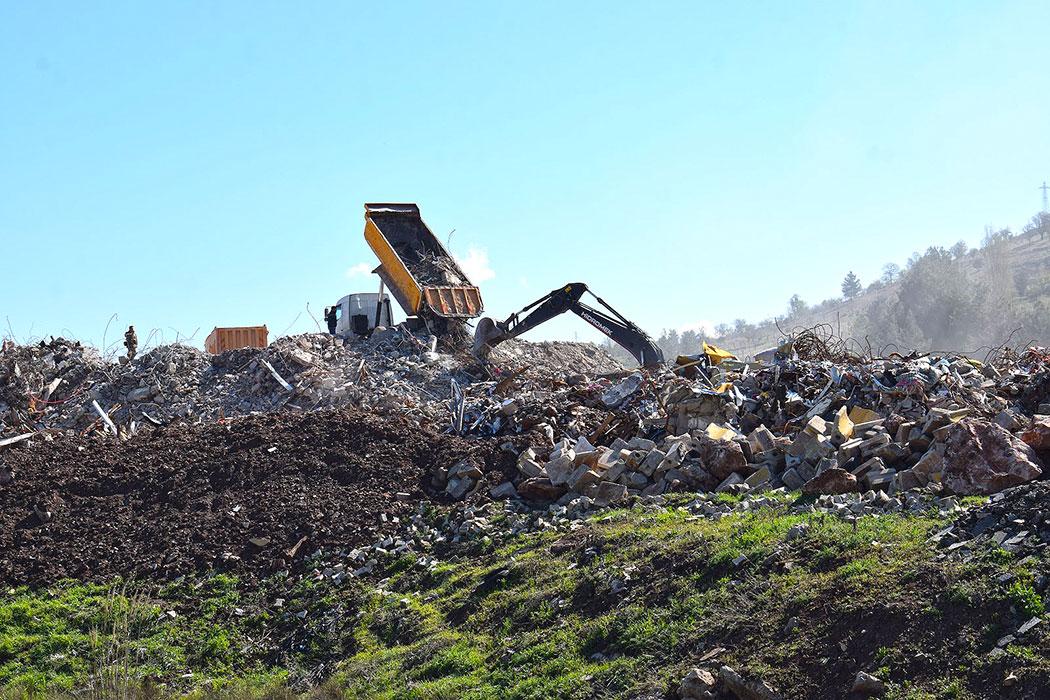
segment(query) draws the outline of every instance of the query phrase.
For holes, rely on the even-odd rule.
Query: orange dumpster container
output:
[[[208,353],[218,354],[227,350],[248,347],[262,348],[268,345],[268,328],[264,326],[236,327],[215,327],[205,340],[205,347]]]

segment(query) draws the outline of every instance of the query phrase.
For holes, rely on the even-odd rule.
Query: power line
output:
[[[1045,181],[1044,181],[1041,187],[1036,188],[1042,190],[1042,209],[1043,213],[1047,213],[1050,208],[1048,205],[1048,189],[1050,189]]]

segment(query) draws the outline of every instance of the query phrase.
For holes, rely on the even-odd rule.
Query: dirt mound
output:
[[[224,570],[255,578],[274,571],[302,568],[304,558],[319,549],[353,548],[397,531],[398,521],[416,512],[420,500],[426,497],[431,473],[467,458],[483,470],[496,467],[500,456],[497,441],[473,440],[422,431],[404,419],[335,409],[303,415],[278,414],[258,415],[225,423],[157,429],[120,443],[112,439],[66,437],[4,452],[3,460],[15,479],[0,488],[0,580],[4,585],[43,584],[67,577],[99,581],[114,576],[168,579],[196,571]]]

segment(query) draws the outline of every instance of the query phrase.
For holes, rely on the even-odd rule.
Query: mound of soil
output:
[[[497,441],[472,440],[422,431],[405,420],[335,409],[300,415],[257,415],[222,424],[166,427],[124,441],[66,437],[3,453],[3,460],[14,472],[14,480],[0,487],[0,583],[7,586],[46,584],[65,577],[96,581],[117,576],[165,580],[210,570],[230,571],[252,580],[280,570],[296,570],[313,551],[347,549],[371,543],[397,529],[397,520],[411,517],[428,488],[432,471],[466,458],[485,470],[501,466]]]

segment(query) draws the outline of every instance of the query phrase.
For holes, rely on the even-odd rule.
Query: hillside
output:
[[[1010,346],[1050,345],[1050,218],[1037,216],[1020,236],[996,231],[980,248],[968,250],[961,243],[949,250],[934,248],[913,256],[904,268],[870,284],[853,298],[832,298],[813,305],[792,305],[786,297],[783,312],[758,322],[741,319],[719,328],[722,332],[705,339],[743,358],[777,345],[786,333],[822,325],[825,333],[844,339],[854,352],[882,354],[892,350],[932,349],[975,352],[980,355],[1010,340]],[[658,340],[668,356],[696,353],[700,335],[664,331]],[[630,358],[607,343],[606,347],[624,362]],[[824,274],[819,269],[808,274]]]

